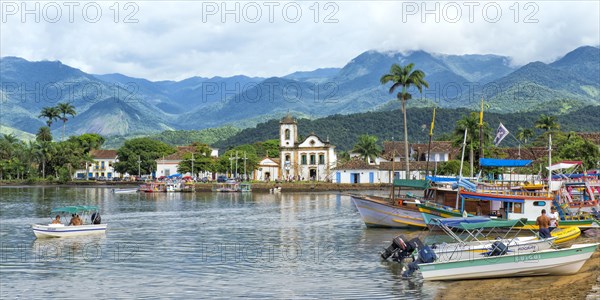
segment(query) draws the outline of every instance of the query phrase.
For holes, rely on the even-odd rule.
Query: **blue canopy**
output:
[[[182,177],[182,175],[178,173],[177,174],[173,174],[167,177],[170,178],[178,178]]]
[[[449,177],[431,176],[427,176],[426,179],[434,183],[441,182],[456,182],[458,178],[454,177]]]
[[[517,160],[505,159],[487,158],[483,158],[481,159],[480,160],[480,166],[485,167],[526,167],[531,165],[532,161],[533,160]]]
[[[463,217],[441,218],[433,218],[431,219],[431,223],[436,224],[445,225],[449,227],[460,227],[461,223],[465,223],[469,224],[474,223],[478,223],[487,222],[491,220],[489,217],[484,217],[476,216],[474,217]]]

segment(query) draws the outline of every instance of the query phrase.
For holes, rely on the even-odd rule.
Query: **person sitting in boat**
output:
[[[540,238],[548,238],[551,236],[549,230],[550,220],[546,214],[546,210],[542,208],[541,213],[541,215],[537,217],[536,221],[536,225],[539,226],[539,234]]]
[[[101,224],[101,217],[99,213],[98,212],[94,212],[91,216],[91,218],[92,224],[97,225],[97,224]]]
[[[60,215],[56,215],[55,219],[53,220],[51,224],[61,224]]]
[[[69,225],[76,226],[82,225],[81,219],[80,219],[78,215],[74,214],[72,214],[72,217],[69,223]]]

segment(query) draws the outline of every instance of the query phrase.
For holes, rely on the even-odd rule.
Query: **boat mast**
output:
[[[552,142],[551,138],[551,134],[549,134],[549,139],[548,158],[548,197],[550,197],[551,191],[552,175],[551,160]]]
[[[462,152],[460,169],[457,182],[457,193],[455,205],[455,209],[458,209],[458,202],[460,194],[460,187],[458,184],[460,183],[462,176],[463,165],[464,161],[464,157],[466,145],[467,132],[468,130],[466,127],[464,135]]]
[[[392,145],[391,143],[392,149],[392,158],[391,156],[392,164],[391,162],[392,169],[390,179],[391,186],[390,197],[390,202],[393,202],[394,196],[394,185],[395,173],[394,166],[395,154],[395,150],[394,137],[392,137]]]
[[[436,112],[436,108],[434,106],[432,121],[430,128],[429,136],[429,140],[427,154],[426,170],[425,177],[429,176],[428,175],[429,170],[430,152],[431,145],[432,141],[432,137],[434,126]]]

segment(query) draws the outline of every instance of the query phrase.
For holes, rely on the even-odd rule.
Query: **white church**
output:
[[[311,133],[301,141],[298,140],[298,132],[297,123],[289,114],[280,120],[280,147],[279,172],[278,177],[282,180],[305,180],[328,181],[333,181],[334,171],[337,161],[335,150],[335,146],[330,144],[328,138],[325,141],[315,134]]]

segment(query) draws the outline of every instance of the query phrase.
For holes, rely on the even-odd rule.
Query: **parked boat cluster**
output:
[[[381,254],[383,259],[403,263],[411,256],[412,261],[404,265],[404,276],[410,276],[418,269],[425,280],[447,280],[544,275],[565,275],[577,273],[598,247],[598,243],[574,244],[567,248],[558,248],[560,244],[577,239],[583,230],[600,228],[599,200],[600,196],[600,181],[597,175],[583,174],[565,176],[557,181],[547,180],[548,184],[512,183],[508,185],[490,182],[472,182],[460,177],[454,178],[429,177],[425,180],[395,180],[390,198],[359,195],[350,195],[367,227],[418,228],[443,231],[454,242],[426,244],[419,239],[407,240],[401,236],[393,238],[391,245]],[[553,207],[559,213],[558,225],[548,238],[538,235],[536,219],[545,212],[549,213]],[[402,188],[423,190],[423,196],[399,193]]]

